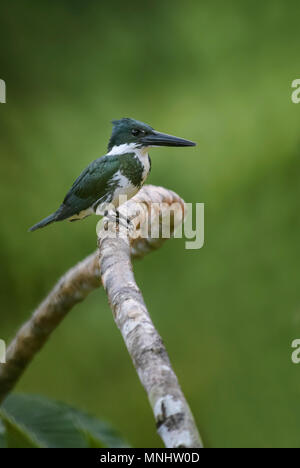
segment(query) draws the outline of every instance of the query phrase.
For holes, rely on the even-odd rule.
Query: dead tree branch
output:
[[[129,231],[122,226],[118,228],[108,222],[108,230],[101,229],[98,233],[99,251],[92,254],[65,273],[28,321],[20,328],[7,351],[6,364],[0,364],[0,404],[13,388],[35,355],[43,346],[51,334],[71,309],[92,291],[101,285],[100,274],[101,268],[101,278],[107,292],[116,322],[122,334],[141,381],[147,393],[154,413],[159,434],[167,447],[201,447],[201,442],[192,415],[183,395],[163,344],[151,320],[140,291],[136,285],[132,271],[131,258],[140,258],[161,246],[165,240],[161,235],[164,218],[171,218],[171,231],[181,222],[184,211],[184,202],[173,192],[160,187],[145,186],[137,195],[121,207],[132,221],[135,229]],[[148,232],[142,230],[149,220]],[[158,225],[158,231],[152,228]]]
[[[166,349],[161,338],[152,322],[141,293],[135,281],[132,269],[130,250],[131,240],[129,231],[121,225],[118,230],[115,224],[109,223],[109,230],[102,229],[98,234],[98,242],[100,254],[100,267],[102,282],[107,293],[116,324],[120,330],[141,382],[146,391],[153,410],[158,432],[167,448],[179,447],[194,448],[203,446],[192,415],[171,365]],[[164,218],[163,209],[159,203],[164,203],[166,196],[165,188],[148,187],[148,191],[140,194],[136,199],[128,202],[126,208],[126,216],[134,222],[136,229],[146,223],[149,216],[149,207],[154,198],[158,203],[150,218]],[[182,215],[183,203],[179,202],[174,210],[180,210]],[[137,217],[137,198],[139,198],[139,217]]]

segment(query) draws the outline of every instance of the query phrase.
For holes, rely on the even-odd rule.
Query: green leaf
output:
[[[0,428],[0,448],[1,443],[10,448],[32,447],[61,448],[129,447],[108,424],[100,421],[96,418],[65,404],[54,401],[39,396],[18,394],[16,395],[10,395],[5,401],[0,410],[0,414],[4,427],[1,439],[1,425]]]
[[[105,423],[99,420],[95,417],[81,411],[69,408],[72,412],[73,418],[74,423],[77,428],[85,434],[85,436],[89,442],[89,447],[95,448],[108,447],[113,447],[117,448],[124,447],[130,447],[125,441],[121,439],[119,435],[112,427]]]
[[[21,427],[11,418],[7,414],[3,418],[5,428],[4,439],[5,447],[10,448],[38,448],[43,447],[38,442],[34,440],[32,435],[28,432],[27,432]]]

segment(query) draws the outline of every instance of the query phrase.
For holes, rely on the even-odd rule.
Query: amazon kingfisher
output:
[[[82,219],[94,213],[103,216],[108,216],[108,207],[112,206],[117,220],[119,216],[117,209],[120,204],[119,198],[123,200],[132,198],[140,189],[144,183],[151,169],[151,161],[148,153],[149,147],[169,146],[180,147],[195,146],[194,142],[155,131],[151,126],[130,118],[124,118],[113,121],[113,131],[109,141],[107,154],[91,162],[75,181],[58,209],[52,214],[33,226],[28,230],[33,231],[57,221],[67,220],[72,221]]]

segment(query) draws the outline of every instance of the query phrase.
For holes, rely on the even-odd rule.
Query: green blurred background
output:
[[[1,201],[0,257],[1,261],[1,311],[0,336],[8,341],[64,271],[96,248],[95,216],[79,223],[61,223],[35,233],[28,233],[27,228],[57,208],[70,184],[90,161],[105,153],[113,119],[128,116],[144,121],[160,130],[197,141],[196,149],[156,149],[151,152],[153,168],[148,182],[173,189],[187,201],[205,203],[205,247],[199,251],[185,250],[183,240],[173,240],[135,265],[136,278],[154,321],[163,338],[206,445],[210,447],[299,447],[300,395],[300,366],[291,363],[291,340],[300,338],[299,243],[300,154],[299,135],[300,107],[291,102],[291,82],[299,77],[299,1],[222,1],[109,2],[63,0],[59,2],[29,0],[2,4],[0,19],[0,77],[7,83],[7,104],[0,104]],[[18,391],[37,393],[75,405],[111,422],[136,447],[161,447],[149,405],[113,319],[103,290],[98,290],[71,312],[27,371],[17,387]]]

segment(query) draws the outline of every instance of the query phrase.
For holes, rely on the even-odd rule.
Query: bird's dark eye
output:
[[[137,136],[145,133],[145,131],[143,130],[136,129],[132,129],[132,130],[131,132],[133,136]]]

